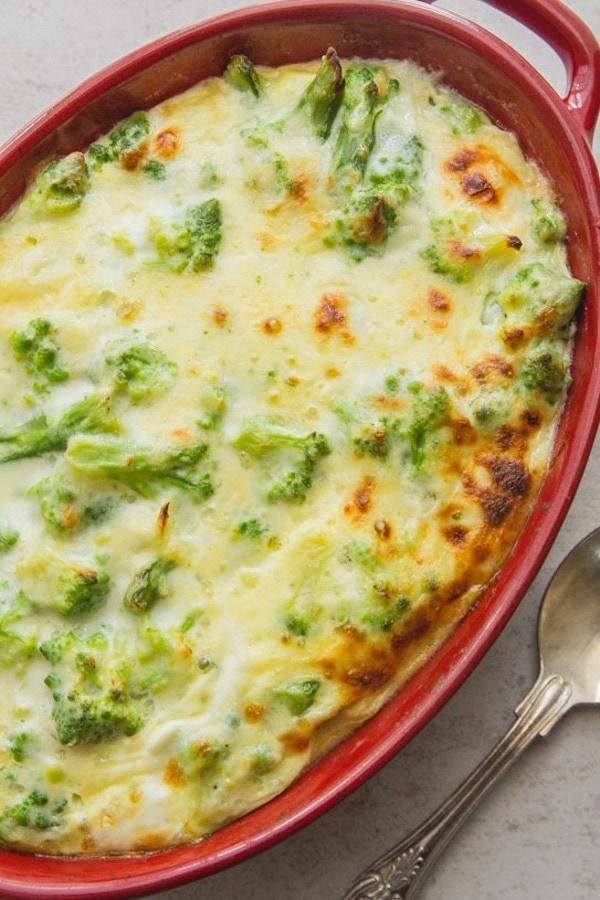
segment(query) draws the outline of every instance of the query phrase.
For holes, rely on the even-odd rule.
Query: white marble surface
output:
[[[567,550],[600,522],[600,443],[597,439],[581,488],[546,564],[512,620],[479,667],[433,721],[383,770],[317,822],[252,860],[202,881],[158,894],[160,900],[334,900],[339,897],[361,868],[430,813],[474,766],[513,721],[513,709],[532,683],[537,672],[536,613],[546,580]],[[600,895],[600,711],[584,707],[571,713],[546,740],[538,741],[484,801],[447,850],[423,890],[423,900],[596,900]],[[226,0],[0,0],[0,144],[33,116],[97,69],[146,41],[235,5]],[[559,91],[566,77],[552,50],[513,22],[477,0],[442,0],[440,5],[472,18],[504,37],[539,67]],[[568,4],[600,35],[600,0],[568,0]]]

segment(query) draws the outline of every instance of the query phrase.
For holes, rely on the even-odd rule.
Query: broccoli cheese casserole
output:
[[[0,727],[0,843],[38,853],[96,854],[155,850],[196,840],[281,792],[320,754],[377,711],[465,616],[501,565],[523,525],[548,465],[556,423],[568,385],[573,318],[585,288],[568,270],[563,216],[552,188],[511,135],[411,61],[341,60],[331,48],[320,61],[270,69],[235,55],[223,74],[121,122],[93,144],[40,166],[20,203],[0,222]]]

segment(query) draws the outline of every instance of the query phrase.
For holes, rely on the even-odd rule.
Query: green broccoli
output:
[[[55,423],[49,423],[44,415],[39,415],[11,429],[0,430],[0,442],[13,443],[13,449],[0,458],[0,464],[65,449],[71,437],[78,434],[88,434],[100,432],[115,432],[119,430],[119,423],[110,413],[108,398],[101,394],[90,394],[67,409]]]
[[[159,557],[150,564],[136,572],[124,595],[123,602],[124,606],[130,611],[137,614],[146,612],[165,596],[166,591],[165,584],[166,577],[176,566],[175,560]]]
[[[294,466],[282,478],[271,485],[266,495],[269,502],[286,501],[300,503],[304,501],[313,482],[315,469],[320,459],[331,452],[326,438],[322,433],[313,432],[302,435],[295,434],[286,427],[277,423],[257,420],[249,423],[233,442],[233,446],[239,451],[258,459],[283,451],[283,457],[287,456],[286,451],[291,451]]]
[[[245,537],[257,542],[268,533],[268,527],[258,518],[242,519],[235,527],[233,533],[235,537]]]
[[[410,599],[388,583],[377,583],[372,587],[371,601],[366,612],[361,616],[361,623],[378,631],[387,632],[393,629],[397,622],[404,617],[410,608]]]
[[[264,89],[262,81],[250,59],[242,54],[237,54],[232,56],[223,74],[224,80],[243,93],[250,94],[259,99]]]
[[[376,79],[376,73],[368,67],[350,68],[346,73],[344,94],[341,110],[342,120],[333,151],[333,159],[334,169],[339,175],[361,180],[364,175],[369,157],[375,143],[375,128],[378,115],[381,95]]]
[[[0,553],[6,553],[19,541],[20,533],[15,527],[7,523],[0,523]]]
[[[292,193],[295,187],[295,182],[291,174],[288,162],[283,155],[272,148],[270,130],[276,134],[283,127],[281,123],[276,123],[265,126],[255,126],[245,129],[243,134],[248,144],[258,150],[259,156],[265,163],[261,167],[257,178],[250,177],[247,184],[253,188],[259,187],[273,190],[275,194],[279,195]],[[264,175],[263,168],[268,172],[268,177]]]
[[[63,616],[78,615],[93,611],[103,603],[109,592],[109,578],[105,572],[80,563],[65,559],[49,552],[36,553],[18,562],[17,570],[24,590],[36,606],[54,609]]]
[[[120,654],[111,647],[105,634],[99,631],[87,636],[77,631],[60,632],[39,646],[40,650],[52,667],[44,682],[52,694],[53,702],[52,717],[60,743],[67,746],[96,743],[125,735],[130,736],[136,733],[144,723],[147,710],[144,699],[135,695],[129,684],[130,668]]]
[[[533,263],[520,269],[515,276],[495,297],[495,302],[506,318],[508,327],[513,326],[528,327],[533,333],[543,335],[562,330],[570,323],[584,295],[586,287],[584,283],[575,278],[558,273],[541,263]]]
[[[345,82],[340,61],[334,49],[329,47],[314,78],[303,93],[299,103],[299,108],[307,117],[313,128],[315,134],[322,142],[328,138],[343,96]]]
[[[12,332],[9,341],[15,357],[18,361],[24,363],[28,374],[34,378],[33,385],[34,390],[41,392],[47,391],[49,385],[64,382],[69,378],[69,373],[58,361],[59,349],[54,337],[55,330],[48,320],[41,318],[34,318],[25,329]]]
[[[109,134],[105,140],[92,143],[87,151],[91,167],[98,169],[105,163],[120,160],[127,154],[140,148],[148,138],[150,127],[148,115],[143,111],[137,111],[127,119],[117,125]]]
[[[37,177],[29,197],[29,201],[36,212],[53,215],[61,215],[77,209],[81,204],[90,186],[89,173],[84,154],[80,152],[74,152],[66,156],[51,162],[43,169]]]
[[[461,136],[473,134],[487,121],[481,110],[476,106],[461,98],[456,97],[453,102],[439,107],[440,111],[451,122],[453,133]]]
[[[0,839],[7,843],[14,839],[15,833],[15,827],[30,828],[41,831],[45,831],[60,826],[64,819],[67,803],[65,798],[52,798],[46,793],[38,789],[34,789],[27,794],[22,799],[0,811]]]
[[[547,401],[552,404],[556,403],[570,383],[569,366],[568,362],[557,350],[550,346],[539,346],[535,351],[525,359],[518,372],[518,377],[527,390],[540,394]]]
[[[93,524],[104,521],[109,515],[113,506],[111,498],[104,496],[98,496],[91,493],[88,485],[78,480],[67,466],[59,465],[50,475],[33,486],[31,490],[39,499],[42,516],[49,528],[58,534],[75,533]]]
[[[114,372],[115,385],[127,393],[132,401],[136,403],[152,394],[163,392],[171,385],[177,371],[177,365],[162,352],[141,339],[122,339],[112,342],[106,349],[105,361]]]
[[[425,461],[426,457],[426,447],[432,435],[447,421],[450,408],[450,398],[445,388],[439,387],[428,389],[418,382],[410,385],[409,389],[413,396],[412,406],[409,421],[403,433],[409,444],[412,463],[416,469],[420,469]]]
[[[0,608],[0,667],[6,668],[10,667],[19,672],[23,671],[26,665],[36,655],[36,638],[25,630],[21,632],[13,627],[35,612],[34,604],[23,592],[19,592],[13,601]]]
[[[420,255],[427,263],[432,272],[439,274],[456,283],[465,283],[471,281],[479,269],[485,264],[497,262],[503,265],[512,263],[516,254],[522,247],[522,240],[517,235],[507,235],[482,229],[471,216],[467,214],[464,218],[457,216],[439,217],[431,220],[430,224],[433,240],[420,250]]]
[[[303,715],[313,704],[321,687],[321,680],[313,679],[295,679],[284,683],[275,688],[273,692],[275,698],[284,704],[292,715],[297,716]]]
[[[230,745],[218,740],[200,737],[181,747],[178,753],[178,761],[185,774],[190,778],[198,778],[206,774],[214,774],[215,769],[227,758],[230,752]]]
[[[555,205],[537,198],[531,200],[534,211],[534,216],[532,222],[531,229],[534,236],[540,243],[546,245],[559,243],[565,240],[566,234],[566,223],[563,215],[560,209]]]
[[[327,246],[341,246],[351,258],[358,262],[367,257],[381,254],[389,237],[396,228],[399,220],[395,206],[385,194],[366,190],[358,190],[353,192],[349,202],[340,212],[334,223],[334,229],[326,235],[324,241]]]
[[[156,250],[159,262],[165,265],[174,272],[180,273],[186,271],[199,272],[212,266],[219,250],[222,237],[222,219],[221,206],[218,199],[212,198],[199,204],[186,208],[181,222],[172,223],[166,227],[157,222],[152,223],[150,236]]]
[[[13,760],[17,763],[23,763],[28,755],[29,751],[28,749],[34,741],[34,733],[27,731],[22,731],[11,735],[10,734],[7,743],[7,747]]]
[[[363,425],[353,437],[353,445],[356,454],[360,456],[369,456],[379,459],[387,459],[398,431],[398,422],[385,417],[376,422]]]
[[[65,457],[67,462],[75,471],[93,478],[107,478],[124,484],[143,497],[153,497],[160,486],[171,485],[189,494],[194,502],[201,502],[214,494],[214,487],[210,473],[198,474],[197,464],[208,456],[208,444],[202,442],[161,451],[153,448],[136,446],[129,442],[106,438],[80,436],[70,440]]]

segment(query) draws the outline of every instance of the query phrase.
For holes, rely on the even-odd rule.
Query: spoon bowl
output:
[[[342,900],[399,900],[416,896],[433,864],[460,826],[491,787],[537,736],[546,736],[559,719],[573,706],[585,703],[600,703],[600,528],[597,528],[573,548],[559,566],[545,591],[538,620],[538,640],[540,660],[539,676],[532,689],[517,708],[515,723],[474,771],[432,815],[410,835],[388,851],[358,877]]]
[[[571,685],[572,692],[569,705],[600,702],[600,527],[581,541],[565,558],[548,585],[540,611],[538,633],[541,664],[541,679],[552,674],[558,674]]]

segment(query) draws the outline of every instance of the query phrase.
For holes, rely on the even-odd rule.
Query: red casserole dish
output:
[[[574,275],[588,283],[587,301],[580,318],[573,363],[573,384],[556,438],[550,470],[530,518],[510,558],[481,601],[416,676],[373,719],[318,762],[284,794],[197,844],[142,857],[70,859],[28,856],[0,849],[0,896],[7,898],[129,897],[165,889],[216,872],[278,841],[318,816],[372,774],[413,737],[455,691],[497,637],[536,574],[567,512],[586,464],[600,416],[600,339],[598,326],[600,297],[600,185],[589,142],[600,110],[600,48],[588,28],[555,0],[487,0],[543,37],[559,53],[567,69],[569,87],[563,99],[510,47],[478,26],[414,0],[329,0],[285,0],[279,3],[248,7],[171,34],[133,53],[94,76],[33,121],[0,149],[0,214],[20,197],[30,172],[43,159],[82,148],[135,110],[149,107],[205,77],[221,74],[232,52],[244,52],[257,63],[275,65],[319,57],[330,44],[343,56],[410,58],[426,68],[443,71],[445,82],[485,109],[499,125],[517,133],[523,147],[561,191],[569,229],[570,262]]]

